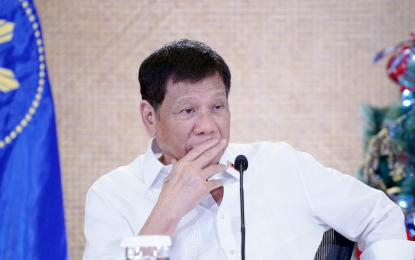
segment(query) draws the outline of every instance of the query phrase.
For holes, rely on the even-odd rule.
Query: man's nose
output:
[[[211,111],[200,111],[197,116],[196,123],[194,130],[194,133],[197,134],[209,134],[215,131],[216,127],[216,123],[213,116],[210,112]]]

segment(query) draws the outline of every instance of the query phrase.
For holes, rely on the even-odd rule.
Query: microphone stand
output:
[[[243,175],[244,167],[241,163],[239,166],[240,180],[240,199],[241,219],[241,259],[244,260],[245,260],[245,228],[244,209],[244,199],[243,180]]]
[[[244,208],[244,200],[243,179],[243,172],[247,170],[248,166],[248,162],[247,158],[243,155],[238,155],[235,160],[235,167],[240,174],[240,198],[241,218],[241,260],[245,260],[245,227]]]

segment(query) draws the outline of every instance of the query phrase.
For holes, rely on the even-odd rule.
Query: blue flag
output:
[[[0,0],[0,259],[60,260],[67,259],[66,239],[57,140],[53,102],[47,74],[44,45],[39,20],[32,1],[6,0]]]

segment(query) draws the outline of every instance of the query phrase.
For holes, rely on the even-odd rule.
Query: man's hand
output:
[[[208,180],[210,177],[227,169],[226,165],[217,164],[209,165],[209,163],[226,147],[226,139],[218,140],[211,139],[196,146],[191,151],[178,161],[171,161],[174,165],[172,171],[166,178],[161,193],[153,210],[140,232],[140,235],[149,234],[166,234],[172,236],[181,218],[197,206],[204,197],[211,191],[223,185],[223,180]]]

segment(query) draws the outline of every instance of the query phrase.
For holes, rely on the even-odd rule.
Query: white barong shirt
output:
[[[313,260],[324,232],[332,227],[350,240],[357,241],[360,249],[364,251],[362,260],[383,259],[388,255],[393,255],[396,260],[414,260],[414,244],[407,241],[402,210],[390,200],[383,192],[371,188],[352,177],[322,166],[308,154],[297,151],[285,143],[262,142],[250,144],[230,144],[219,162],[226,165],[228,161],[233,162],[240,153],[247,157],[249,164],[244,176],[246,243],[246,260],[274,259],[295,260]],[[86,246],[83,260],[107,260],[124,259],[124,249],[120,247],[120,242],[123,237],[137,236],[151,212],[159,196],[164,179],[170,172],[172,165],[165,166],[158,159],[162,152],[153,138],[146,154],[140,156],[129,165],[121,167],[103,176],[93,184],[88,192],[86,200],[85,227]],[[240,259],[241,238],[240,221],[239,173],[231,167],[225,172],[216,175],[212,178],[225,180],[223,201],[219,207],[210,194],[194,209],[182,218],[172,238],[173,242],[171,260],[232,260]],[[376,246],[379,242],[383,246]]]

